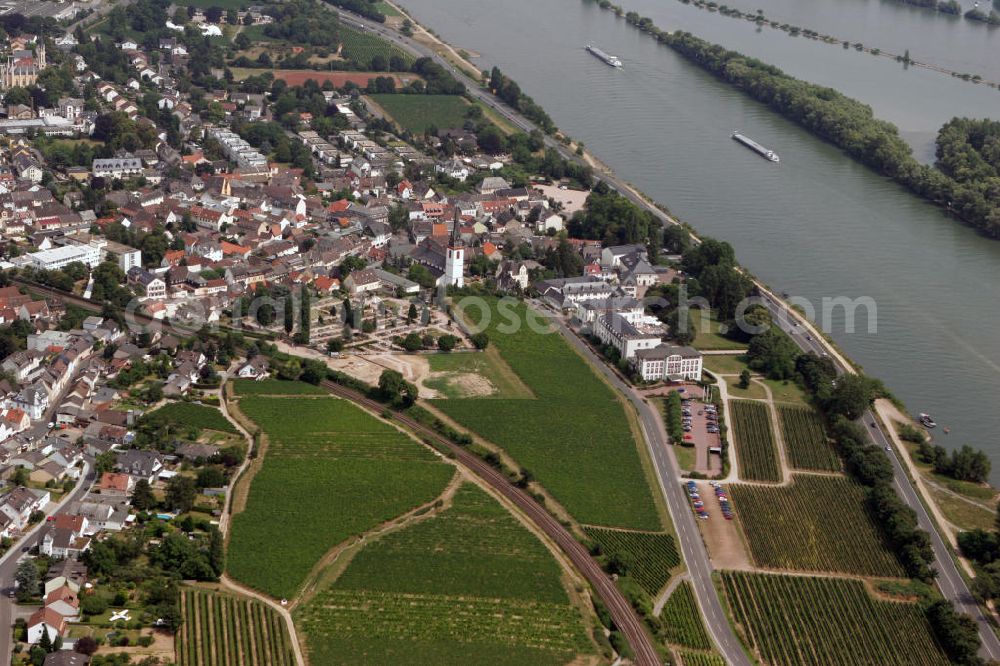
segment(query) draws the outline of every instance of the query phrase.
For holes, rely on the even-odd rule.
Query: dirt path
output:
[[[219,397],[220,410],[225,418],[232,424],[243,437],[247,444],[247,450],[243,461],[232,477],[226,492],[226,505],[220,518],[219,528],[224,537],[227,537],[232,515],[234,511],[234,497],[236,485],[252,462],[251,456],[254,450],[253,436],[245,429],[243,423],[236,419],[230,414],[228,405],[225,395],[225,389],[228,372],[223,378],[223,382],[220,386]],[[240,507],[240,511],[245,505],[245,496],[244,501]]]
[[[685,572],[672,578],[665,589],[661,593],[654,603],[653,612],[654,616],[659,616],[665,604],[676,588],[681,583],[690,579],[689,574]]]
[[[305,666],[306,662],[295,628],[291,613],[279,603],[267,596],[232,580],[226,573],[220,577],[220,585],[228,590],[259,601],[276,610],[284,620],[289,633],[296,660],[297,666]]]
[[[790,482],[790,466],[787,459],[787,454],[783,434],[779,420],[771,389],[766,383],[754,377],[753,381],[764,388],[766,396],[766,402],[774,434],[775,443],[777,447],[777,453],[782,476],[782,481],[780,485],[788,485]]]
[[[465,474],[459,472],[454,475],[440,495],[425,503],[409,511],[334,546],[315,564],[307,576],[300,591],[287,605],[290,611],[312,599],[321,588],[321,583],[332,574],[338,574],[346,568],[353,557],[369,542],[391,533],[436,516],[451,507],[453,498],[459,486],[467,480]],[[336,564],[336,570],[330,569]]]

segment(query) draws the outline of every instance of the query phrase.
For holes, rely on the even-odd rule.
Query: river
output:
[[[740,261],[774,289],[806,298],[820,310],[823,297],[872,298],[877,305],[877,331],[869,332],[863,315],[854,333],[845,332],[844,316],[833,317],[829,331],[837,343],[872,375],[883,379],[912,412],[930,412],[951,434],[936,430],[936,440],[949,448],[968,443],[986,450],[994,461],[993,482],[1000,481],[1000,443],[994,409],[1000,402],[1000,284],[1000,242],[985,239],[707,74],[595,5],[574,0],[504,0],[405,0],[414,17],[454,45],[478,52],[481,69],[499,65],[545,108],[564,131],[581,140],[606,164],[701,232],[733,243]],[[863,60],[870,103],[888,118],[915,117],[918,129],[933,134],[940,118],[954,114],[981,115],[985,111],[970,100],[986,90],[1000,102],[1000,93],[929,72],[898,72],[898,65],[875,58],[776,33],[766,41],[797,48],[799,60]],[[730,140],[729,134],[735,127],[781,154],[781,165],[771,164]],[[590,41],[623,58],[624,69],[613,70],[582,50]],[[917,78],[929,99],[919,108],[912,108],[912,86]],[[742,29],[742,22],[698,11],[719,25]],[[657,0],[663,8],[684,7],[673,0]],[[822,64],[802,62],[802,69],[820,71]]]

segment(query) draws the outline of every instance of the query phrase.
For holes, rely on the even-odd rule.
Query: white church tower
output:
[[[465,248],[460,234],[461,215],[459,209],[456,205],[455,210],[452,235],[447,248],[445,271],[443,277],[443,283],[447,286],[453,285],[460,288],[464,286],[464,254]]]

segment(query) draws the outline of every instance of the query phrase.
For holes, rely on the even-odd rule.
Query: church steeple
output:
[[[461,235],[461,211],[457,204],[454,208],[453,227],[449,247],[456,248],[464,246]]]

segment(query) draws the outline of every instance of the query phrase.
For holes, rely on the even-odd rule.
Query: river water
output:
[[[986,449],[994,460],[993,481],[1000,481],[1000,443],[996,410],[1000,400],[1000,242],[985,239],[719,81],[595,5],[577,0],[405,0],[414,17],[453,44],[481,54],[476,63],[486,70],[497,64],[544,107],[563,130],[582,141],[605,163],[702,233],[732,242],[742,263],[774,289],[807,298],[821,312],[823,298],[873,299],[877,306],[876,329],[870,333],[863,309],[852,333],[836,310],[828,324],[834,340],[872,375],[883,379],[913,412],[929,412],[952,433],[935,432],[937,441],[950,448],[966,443]],[[927,71],[902,71],[897,63],[774,32],[765,37],[751,25],[665,0],[643,0],[625,7],[653,17],[660,26],[678,27],[758,56],[799,76],[836,86],[872,105],[879,115],[905,126],[907,138],[918,147],[931,140],[940,124],[953,115],[1000,115],[1000,92]],[[735,128],[781,154],[781,165],[773,165],[729,139]],[[590,42],[623,59],[624,69],[611,69],[581,49]],[[674,22],[678,10],[712,29]],[[756,4],[771,14],[768,2],[795,4],[789,0],[762,0]],[[799,24],[822,31],[822,26],[804,16]],[[841,6],[842,0],[815,0],[812,4]],[[854,0],[843,5],[866,7],[870,2]]]

